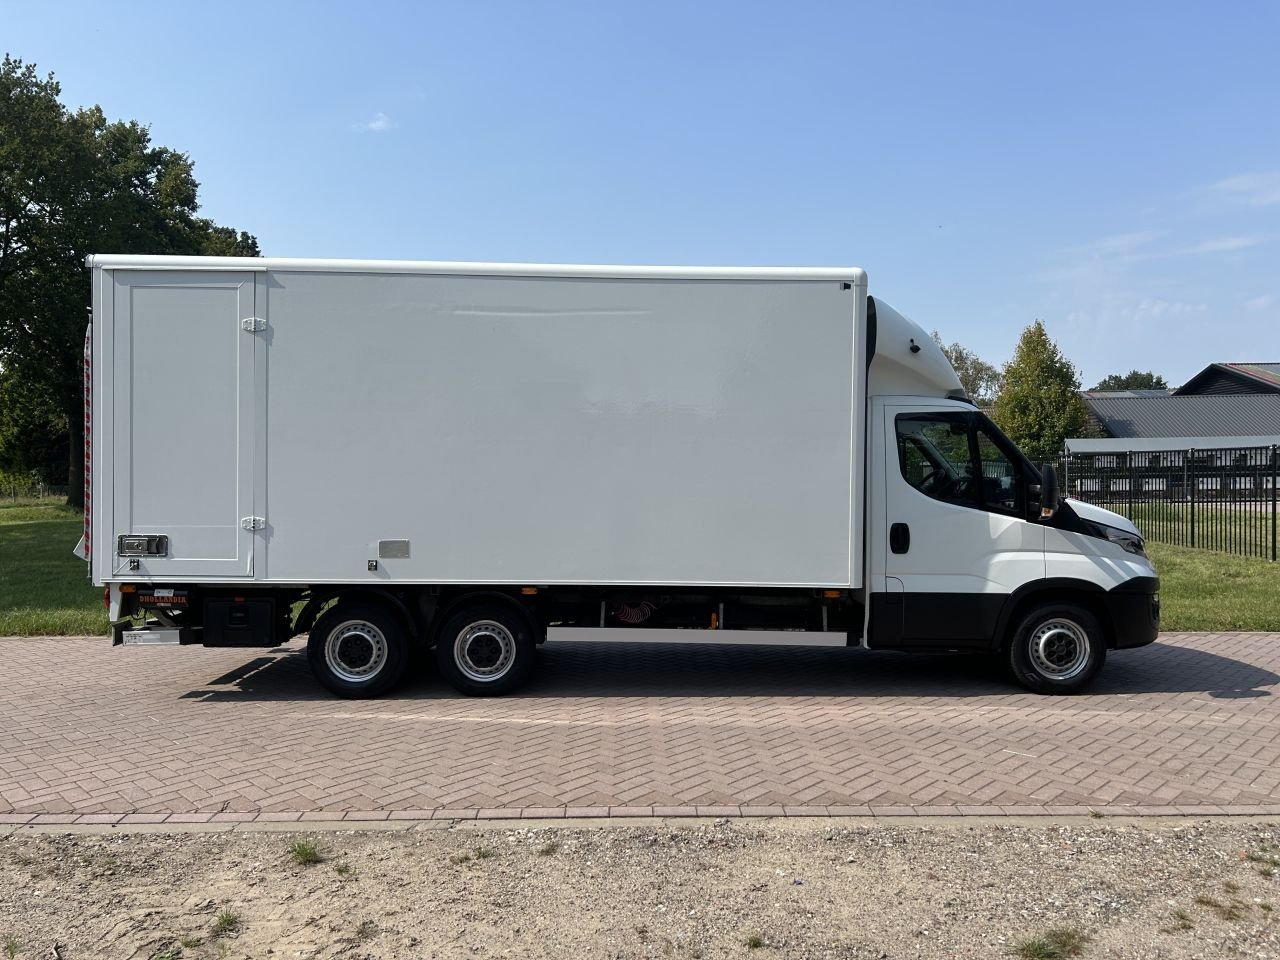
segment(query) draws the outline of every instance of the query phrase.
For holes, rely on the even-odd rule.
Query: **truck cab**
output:
[[[876,340],[868,375],[868,439],[874,451],[868,486],[868,619],[865,647],[933,651],[997,651],[1019,683],[1039,692],[1075,692],[1101,669],[1107,650],[1152,643],[1159,629],[1158,579],[1139,530],[1123,516],[1083,502],[1058,498],[1055,479],[1030,462],[990,419],[965,398],[962,386],[939,347],[919,326],[874,297],[868,309]]]

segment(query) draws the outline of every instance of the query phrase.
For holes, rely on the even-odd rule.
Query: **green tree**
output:
[[[83,465],[82,348],[90,290],[85,255],[95,252],[205,255],[218,254],[259,255],[257,239],[198,216],[197,185],[188,155],[152,144],[149,129],[135,121],[108,121],[98,106],[70,111],[61,104],[61,89],[52,74],[41,78],[33,66],[6,55],[0,65],[0,372],[0,468],[30,471],[48,483],[66,479],[72,503],[81,507]]]
[[[1088,426],[1088,412],[1080,395],[1080,382],[1076,369],[1049,337],[1042,322],[1038,320],[1023,330],[1011,361],[1004,366],[1002,387],[994,403],[992,417],[1001,428],[1033,461],[1056,458],[1061,452],[1065,438],[1083,436]]]
[[[1164,377],[1149,371],[1139,371],[1134,369],[1126,374],[1112,374],[1102,379],[1092,390],[1099,391],[1147,390],[1167,389],[1168,385]]]
[[[931,335],[945,354],[960,380],[969,398],[982,407],[989,407],[999,391],[1002,377],[999,368],[983,360],[976,354],[957,342],[946,344],[936,329]]]
[[[0,472],[13,480],[21,479],[23,487],[35,481],[58,484],[63,482],[69,470],[68,424],[58,399],[42,392],[45,385],[0,372]]]

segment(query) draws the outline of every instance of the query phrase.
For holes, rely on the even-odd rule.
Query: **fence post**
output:
[[[1187,471],[1189,475],[1190,529],[1190,547],[1196,547],[1196,513],[1195,509],[1196,501],[1196,482],[1194,460],[1194,448],[1187,450]]]
[[[1134,517],[1135,501],[1134,491],[1135,477],[1135,468],[1132,450],[1127,453],[1129,481],[1128,486],[1128,518],[1136,524]]]
[[[1271,562],[1277,562],[1277,478],[1280,468],[1277,458],[1277,445],[1273,444],[1271,448]]]

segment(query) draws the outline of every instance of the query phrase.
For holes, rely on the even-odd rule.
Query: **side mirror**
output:
[[[1040,518],[1047,519],[1053,517],[1059,507],[1059,490],[1056,470],[1052,465],[1044,464],[1041,469],[1042,481],[1040,485]]]

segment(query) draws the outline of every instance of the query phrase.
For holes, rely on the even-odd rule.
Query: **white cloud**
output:
[[[1246,310],[1254,311],[1263,310],[1272,305],[1275,301],[1275,297],[1269,293],[1251,298],[1245,300],[1243,304]]]
[[[1225,178],[1207,186],[1206,192],[1222,201],[1232,204],[1251,206],[1268,206],[1280,204],[1280,170],[1264,172],[1241,174]]]
[[[1165,234],[1161,231],[1145,230],[1113,235],[1101,238],[1079,249],[1096,257],[1117,256],[1131,256],[1141,249],[1162,238]]]
[[[395,121],[383,112],[377,112],[370,121],[353,124],[353,129],[362,132],[383,133],[395,128],[397,125]]]
[[[1219,238],[1203,241],[1190,247],[1171,252],[1167,255],[1188,255],[1208,253],[1232,252],[1252,247],[1264,242],[1262,237],[1235,236]]]
[[[1064,251],[1070,259],[1061,266],[1037,274],[1034,279],[1046,283],[1077,282],[1087,278],[1098,280],[1119,275],[1129,265],[1187,256],[1237,252],[1262,244],[1266,238],[1258,236],[1230,236],[1206,239],[1190,245],[1153,248],[1153,244],[1165,237],[1166,233],[1155,231],[1138,231],[1099,238],[1093,242]]]
[[[1204,303],[1191,303],[1183,301],[1171,301],[1159,298],[1144,298],[1131,308],[1121,308],[1120,313],[1121,317],[1128,319],[1137,324],[1143,324],[1171,319],[1204,312],[1207,308]]]

